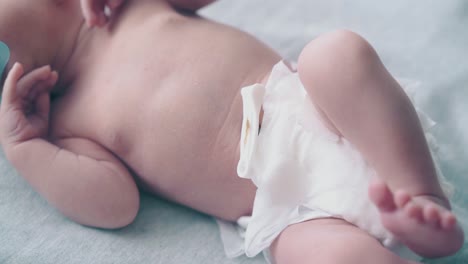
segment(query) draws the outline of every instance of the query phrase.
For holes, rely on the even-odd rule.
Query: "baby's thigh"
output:
[[[327,218],[312,220],[289,226],[281,234],[271,246],[271,253],[277,264],[301,264],[316,263],[339,264],[345,263],[350,264],[373,264],[377,263],[386,264],[405,264],[414,263],[403,259],[393,253],[381,245],[379,241],[372,237],[364,231],[342,220],[338,219]]]

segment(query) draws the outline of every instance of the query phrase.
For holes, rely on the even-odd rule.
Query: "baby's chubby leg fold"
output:
[[[277,264],[311,264],[316,263],[339,264],[345,263],[350,264],[412,264],[417,264],[417,262],[413,262],[403,259],[382,246],[377,240],[358,228],[340,219],[317,219],[289,226],[280,235],[272,245],[271,250],[272,256],[275,260]]]
[[[404,91],[383,65],[374,49],[365,39],[353,32],[344,30],[340,30],[320,36],[305,47],[298,60],[298,70],[299,76],[313,103],[333,125],[339,133],[355,146],[388,184],[390,188],[400,189],[404,187],[412,194],[431,193],[442,198],[444,195],[438,181],[435,168],[416,111]]]
[[[364,39],[355,33],[345,30],[340,30],[320,36],[305,47],[299,58],[298,65],[299,76],[310,98],[321,114],[326,124],[339,135],[347,139],[363,156],[370,165],[374,168],[390,194],[382,196],[381,186],[371,186],[370,193],[380,212],[385,226],[391,231],[413,250],[427,257],[448,255],[458,250],[463,237],[463,232],[456,224],[455,216],[449,211],[450,205],[439,183],[435,166],[415,108],[402,88],[386,69],[372,46]],[[428,216],[422,219],[440,222],[445,228],[429,228],[427,224],[421,226],[406,220],[415,219],[402,214],[407,210],[414,215]],[[385,210],[388,200],[394,201],[394,194],[398,190],[399,203],[404,210],[396,209],[390,213]],[[456,242],[442,244],[429,238],[443,239],[444,241],[453,240]],[[406,229],[390,228],[391,223],[404,225]],[[427,240],[407,239],[405,238],[423,236]]]

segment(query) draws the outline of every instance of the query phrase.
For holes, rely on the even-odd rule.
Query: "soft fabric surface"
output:
[[[343,27],[359,32],[373,44],[392,73],[397,76],[420,80],[423,93],[417,100],[439,125],[434,132],[440,144],[439,152],[445,174],[457,184],[454,198],[459,206],[468,208],[468,195],[463,189],[468,183],[467,149],[468,145],[468,65],[467,57],[468,49],[468,2],[464,0],[406,0],[384,1],[360,0],[291,0],[287,1],[277,0],[262,1],[258,0],[223,0],[200,12],[208,17],[238,27],[255,35],[279,51],[286,58],[294,60],[307,42],[321,33]],[[82,227],[66,219],[49,206],[15,172],[2,155],[0,159],[0,263],[165,263],[240,263],[257,264],[264,263],[262,258],[250,259],[242,258],[231,260],[225,258],[216,225],[211,218],[173,204],[143,195],[141,210],[136,222],[125,229],[110,232]],[[468,262],[468,244],[454,257],[424,262],[438,264],[460,264]],[[468,219],[466,214],[461,218]]]

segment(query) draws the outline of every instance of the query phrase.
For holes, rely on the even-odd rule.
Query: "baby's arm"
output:
[[[107,17],[104,10],[106,6],[112,11],[118,9],[126,0],[81,0],[81,8],[87,24],[91,27],[96,26],[103,27],[107,22]],[[168,2],[174,6],[174,7],[194,12],[201,8],[210,4],[217,0],[168,0]]]
[[[139,194],[135,183],[128,171],[111,153],[95,143],[85,139],[71,138],[57,141],[53,144],[46,140],[48,132],[49,98],[48,92],[57,80],[57,74],[46,67],[41,68],[23,76],[22,65],[16,64],[9,73],[4,86],[3,99],[0,109],[0,140],[7,157],[17,170],[29,183],[36,190],[61,212],[76,222],[86,225],[103,228],[119,228],[132,222],[136,215],[139,205]]]
[[[80,0],[83,15],[87,24],[91,27],[96,26],[100,27],[104,26],[107,22],[107,17],[105,13],[105,9],[106,5],[112,12],[117,9],[127,0]]]

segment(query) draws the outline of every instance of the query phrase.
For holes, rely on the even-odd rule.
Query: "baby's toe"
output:
[[[441,221],[441,227],[446,230],[450,230],[454,228],[456,224],[456,218],[455,216],[452,212],[448,211],[447,211],[442,213]]]
[[[392,193],[388,187],[383,181],[377,180],[373,182],[372,182],[369,187],[369,196],[373,203],[382,211],[391,211],[395,210],[396,205],[395,204]]]
[[[395,192],[394,196],[395,204],[396,204],[398,208],[403,208],[411,199],[411,197],[408,192],[407,192],[403,190],[399,190]]]
[[[413,202],[409,202],[411,203],[407,203],[404,208],[404,211],[408,217],[413,219],[421,223],[425,221],[424,219],[423,212],[421,206]]]
[[[424,206],[423,210],[423,214],[424,220],[425,222],[435,227],[436,227],[439,225],[440,219],[441,218],[440,215],[439,208],[436,206],[432,204],[427,204],[429,205]]]

